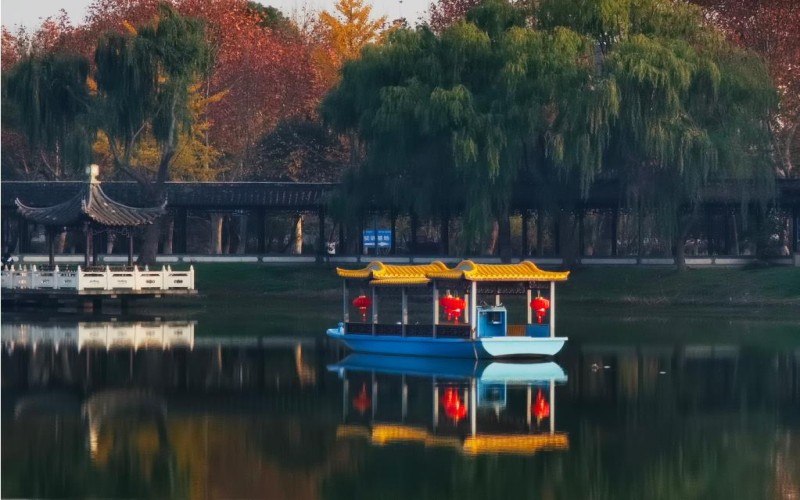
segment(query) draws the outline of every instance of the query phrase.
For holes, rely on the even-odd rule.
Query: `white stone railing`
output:
[[[53,290],[131,290],[135,291],[148,290],[195,290],[194,269],[192,265],[188,271],[173,271],[170,266],[163,266],[161,270],[151,270],[147,267],[141,270],[136,265],[132,268],[112,268],[108,265],[103,269],[82,269],[79,265],[76,270],[62,269],[57,266],[51,270],[37,269],[36,265],[16,267],[12,266],[2,268],[2,288],[14,290],[26,289]]]

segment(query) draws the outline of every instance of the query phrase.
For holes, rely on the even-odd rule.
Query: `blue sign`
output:
[[[392,243],[392,233],[390,229],[372,229],[363,231],[363,244],[364,248],[390,248]]]

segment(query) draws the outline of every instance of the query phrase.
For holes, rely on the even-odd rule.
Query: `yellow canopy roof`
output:
[[[525,261],[515,264],[479,264],[467,259],[460,263],[453,269],[441,272],[437,271],[428,273],[428,277],[434,279],[465,279],[470,281],[485,282],[532,281],[567,281],[570,271],[556,272],[541,270],[532,261]]]
[[[556,272],[541,270],[532,261],[525,261],[515,264],[479,264],[469,260],[464,260],[451,270],[443,262],[436,261],[423,265],[391,265],[376,261],[371,262],[367,267],[358,270],[336,269],[338,276],[350,279],[371,279],[370,284],[375,285],[390,285],[401,286],[425,284],[431,279],[465,279],[470,281],[487,282],[534,281],[566,281],[570,271]]]
[[[569,448],[569,439],[567,433],[510,435],[504,434],[479,434],[475,437],[469,436],[462,440],[456,437],[433,435],[424,428],[395,424],[376,424],[370,429],[366,427],[355,425],[344,425],[337,427],[337,438],[359,437],[368,439],[374,444],[380,446],[398,442],[419,442],[430,447],[450,447],[461,449],[465,454],[474,455],[485,453],[501,453],[530,454],[545,450],[564,450]]]
[[[373,261],[367,267],[357,270],[352,270],[337,268],[336,270],[339,277],[351,279],[367,279],[371,278],[374,285],[381,281],[396,282],[390,284],[423,284],[429,281],[427,275],[432,272],[448,270],[447,266],[443,263],[439,261],[434,261],[429,264],[419,265],[395,265],[385,264],[379,261]]]

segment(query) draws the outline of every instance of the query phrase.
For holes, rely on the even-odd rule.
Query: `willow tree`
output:
[[[24,134],[32,150],[39,151],[47,178],[61,180],[83,171],[91,156],[91,147],[86,138],[92,135],[94,129],[91,118],[91,99],[85,83],[90,69],[87,61],[81,57],[62,53],[52,53],[39,56],[34,55],[24,58],[3,74],[3,124]]]
[[[95,52],[96,78],[98,93],[96,109],[116,166],[147,187],[151,202],[163,201],[165,183],[169,178],[170,167],[176,154],[180,133],[191,129],[190,86],[208,66],[210,55],[205,39],[203,21],[181,16],[166,4],[160,4],[157,20],[125,33],[107,33],[99,42]],[[157,167],[153,176],[140,169],[133,168],[131,160],[147,134],[157,142],[160,153]],[[147,229],[139,259],[141,263],[155,262],[161,226],[158,221]]]
[[[776,96],[764,66],[755,55],[730,46],[704,19],[697,8],[667,0],[541,0],[535,8],[522,10],[500,0],[487,0],[468,13],[465,19],[435,34],[425,27],[395,32],[384,46],[365,48],[361,59],[344,66],[342,83],[330,93],[322,108],[330,123],[341,130],[357,130],[367,144],[368,160],[351,177],[366,179],[397,197],[463,203],[468,239],[485,233],[490,220],[506,220],[513,193],[531,179],[558,195],[585,195],[598,174],[620,178],[632,204],[653,210],[668,233],[675,235],[679,250],[694,211],[710,183],[724,180],[743,201],[754,193],[769,194],[771,165],[766,124]],[[447,190],[459,192],[460,196],[441,196]]]

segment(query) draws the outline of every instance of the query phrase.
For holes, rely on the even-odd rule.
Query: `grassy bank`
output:
[[[579,269],[573,272],[570,280],[559,288],[559,300],[568,302],[663,306],[668,305],[725,306],[731,305],[788,306],[800,307],[800,268],[788,267],[773,267],[746,269],[694,269],[681,273],[664,268],[598,267]],[[269,298],[323,300],[337,300],[342,282],[336,277],[333,266],[296,265],[201,264],[196,266],[198,289],[209,298],[242,305]]]

